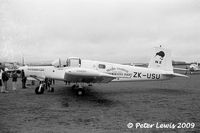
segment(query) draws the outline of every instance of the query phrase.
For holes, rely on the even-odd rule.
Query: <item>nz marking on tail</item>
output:
[[[165,53],[162,51],[158,52],[157,52],[155,56],[156,60],[155,58],[155,63],[160,64],[162,64],[162,62],[165,56]]]

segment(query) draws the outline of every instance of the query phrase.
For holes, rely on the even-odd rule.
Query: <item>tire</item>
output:
[[[37,94],[43,94],[44,92],[44,87],[42,86],[39,92],[39,87],[40,86],[36,87],[35,92]]]

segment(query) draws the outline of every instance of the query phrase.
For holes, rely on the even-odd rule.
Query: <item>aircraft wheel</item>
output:
[[[36,86],[35,93],[38,94],[43,94],[44,92],[44,87],[42,86],[39,90],[39,85],[37,88]]]
[[[77,92],[78,97],[79,96],[83,96],[85,92],[84,93],[84,89],[80,88],[82,89],[78,89]]]

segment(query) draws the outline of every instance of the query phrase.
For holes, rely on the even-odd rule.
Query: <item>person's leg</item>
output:
[[[4,91],[3,88],[2,80],[0,78],[0,91],[3,92]]]
[[[13,90],[16,90],[16,82],[12,82]]]
[[[14,86],[14,82],[12,82],[12,90],[15,90]]]
[[[5,92],[5,88],[3,84],[1,87],[1,92],[4,93]]]
[[[4,81],[5,92],[8,92],[7,83],[7,81]]]
[[[3,88],[4,87],[0,86],[0,90],[1,88],[0,92],[2,93],[3,92]]]
[[[22,81],[22,88],[26,88],[25,85],[25,81],[23,79]]]
[[[24,86],[26,89],[26,80],[25,78]]]
[[[17,89],[17,82],[15,80],[14,85],[16,91]]]
[[[31,83],[33,84],[31,85],[35,85],[35,81],[33,79]]]

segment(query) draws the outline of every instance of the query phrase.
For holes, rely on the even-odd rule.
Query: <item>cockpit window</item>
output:
[[[68,60],[67,58],[66,66],[75,67],[80,67],[81,63],[81,59],[77,58],[69,58]]]
[[[101,69],[105,69],[107,67],[103,64],[99,64],[98,67]]]

